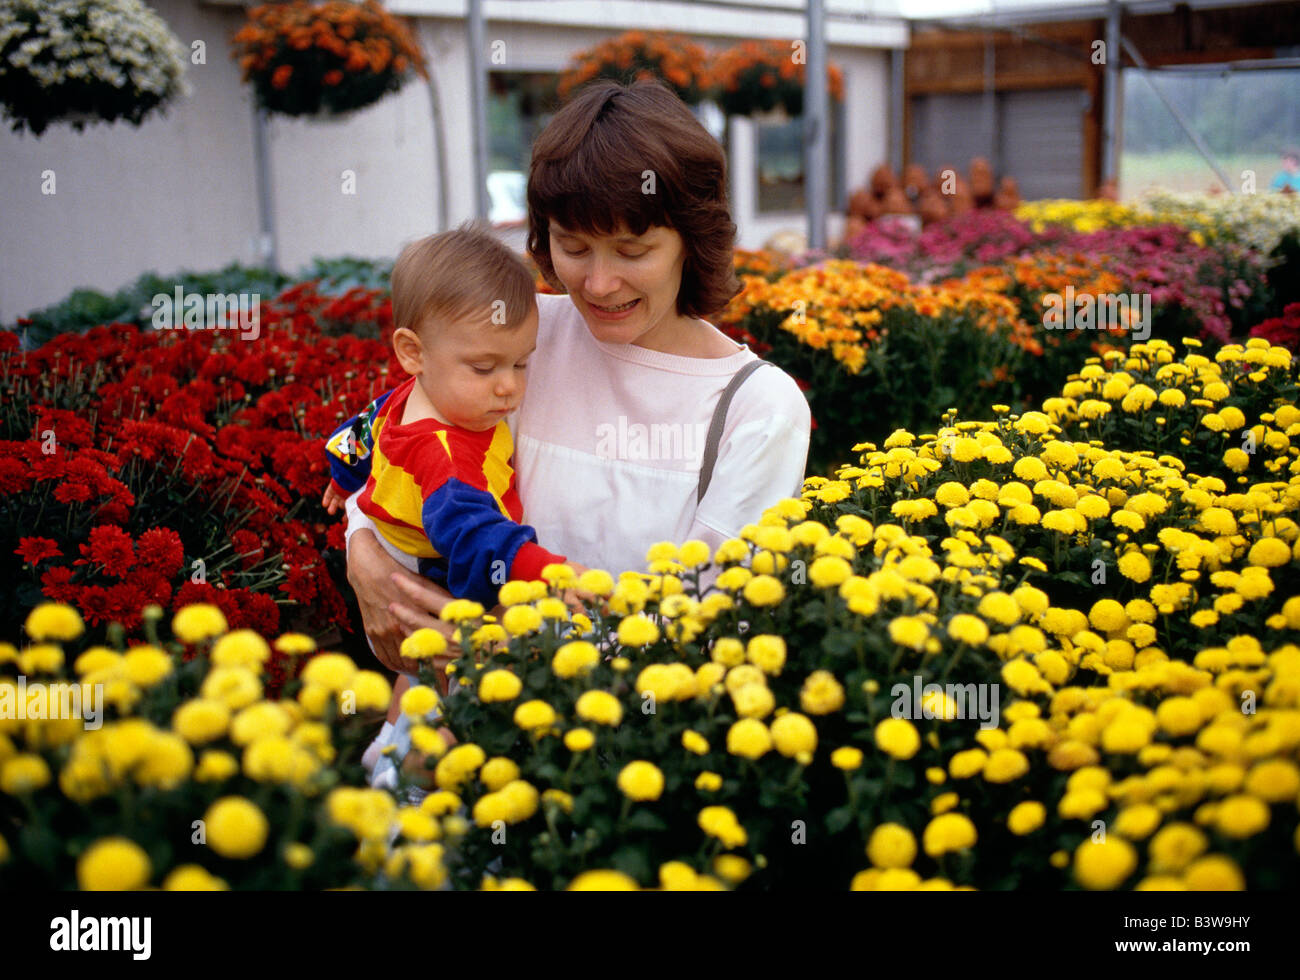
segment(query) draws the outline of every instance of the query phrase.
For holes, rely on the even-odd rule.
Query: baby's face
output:
[[[423,366],[419,382],[440,416],[450,424],[472,431],[487,431],[517,408],[525,392],[527,360],[537,345],[538,314],[534,306],[522,324],[509,329],[475,318],[444,323],[437,327],[424,345]]]

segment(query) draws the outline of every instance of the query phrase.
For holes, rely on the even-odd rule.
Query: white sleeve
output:
[[[689,537],[702,539],[715,548],[725,539],[737,536],[744,525],[756,522],[766,508],[787,497],[798,496],[804,478],[810,437],[811,419],[808,403],[793,380],[780,369],[761,368],[739,388],[729,410],[710,483],[696,511]]]
[[[347,517],[347,524],[345,532],[345,544],[350,546],[350,539],[356,531],[364,529],[376,532],[376,526],[367,515],[363,513],[359,506],[358,500],[363,488],[348,497],[345,502],[345,509]]]

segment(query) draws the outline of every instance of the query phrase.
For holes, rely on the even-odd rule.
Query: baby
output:
[[[380,542],[400,564],[435,581],[455,596],[495,607],[499,586],[509,579],[538,580],[545,564],[567,562],[538,544],[533,528],[519,523],[522,512],[511,463],[513,444],[506,418],[520,405],[526,386],[526,361],[536,346],[538,317],[533,278],[521,260],[491,234],[468,225],[412,243],[400,255],[391,274],[395,355],[411,379],[380,397],[328,437],[326,447],[332,477],[322,501],[331,515],[358,489],[358,507],[375,522]],[[399,681],[387,724],[372,750],[393,738],[399,694],[415,679],[405,675]]]

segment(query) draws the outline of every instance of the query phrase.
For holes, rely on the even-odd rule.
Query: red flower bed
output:
[[[170,610],[192,602],[212,602],[222,609],[233,628],[249,627],[267,635],[291,627],[317,633],[350,625],[341,590],[343,525],[325,515],[318,500],[328,475],[319,441],[342,420],[405,376],[390,354],[391,308],[386,294],[357,288],[338,298],[322,297],[306,282],[261,305],[259,337],[250,341],[235,330],[152,330],[119,323],[95,328],[83,335],[61,335],[33,352],[20,352],[14,334],[0,333],[0,556],[3,634],[16,637],[25,614],[42,596],[76,605],[92,627],[116,621],[138,636],[141,607],[152,602]]]

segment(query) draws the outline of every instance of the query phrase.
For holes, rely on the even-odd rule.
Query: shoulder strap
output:
[[[735,393],[747,378],[756,370],[770,363],[761,359],[756,359],[743,367],[735,373],[723,391],[715,408],[707,434],[702,460],[697,493],[697,505],[703,498],[710,483],[718,452],[727,412]]]

